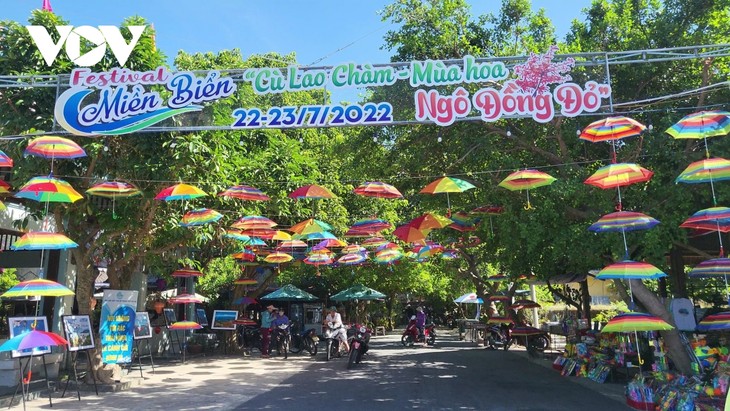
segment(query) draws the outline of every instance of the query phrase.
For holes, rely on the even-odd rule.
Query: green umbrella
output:
[[[386,295],[380,292],[362,285],[355,285],[334,295],[330,299],[333,301],[365,300],[372,300],[381,299],[386,297]]]
[[[260,298],[260,299],[265,300],[292,301],[313,301],[319,298],[290,284],[288,284],[269,294]]]

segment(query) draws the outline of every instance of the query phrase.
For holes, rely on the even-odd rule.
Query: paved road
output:
[[[28,409],[62,410],[75,409],[121,410],[126,409],[165,409],[188,410],[206,409],[247,410],[278,409],[317,410],[336,408],[392,410],[411,409],[470,410],[626,410],[623,404],[592,390],[601,386],[590,382],[580,385],[515,353],[487,350],[453,339],[444,341],[435,348],[405,348],[399,345],[399,335],[374,338],[371,354],[354,370],[346,370],[345,358],[326,362],[321,353],[315,360],[305,355],[295,355],[286,360],[275,358],[264,360],[257,358],[198,358],[183,364],[169,364],[157,369],[154,375],[147,373],[141,385],[125,392],[103,393],[98,397],[89,392],[82,392],[82,400],[54,395],[54,406],[50,409],[47,399],[39,398],[28,403]]]

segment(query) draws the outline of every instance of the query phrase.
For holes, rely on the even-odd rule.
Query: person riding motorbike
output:
[[[349,352],[350,347],[347,341],[347,334],[342,321],[341,315],[337,312],[337,308],[334,306],[329,307],[329,312],[324,321],[324,326],[330,326],[330,323],[333,331],[332,338],[340,340],[341,345],[344,344],[345,350]]]
[[[425,340],[425,335],[424,333],[426,321],[426,315],[422,307],[418,306],[416,310],[416,326],[418,330],[418,336],[421,341]]]

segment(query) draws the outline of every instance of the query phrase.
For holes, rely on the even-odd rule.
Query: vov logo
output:
[[[48,66],[52,65],[64,45],[68,56],[76,65],[86,67],[95,65],[103,59],[108,45],[118,62],[120,67],[124,65],[138,42],[146,26],[130,26],[126,27],[132,35],[132,39],[128,44],[117,26],[99,26],[98,28],[90,26],[55,26],[60,36],[56,44],[47,29],[43,26],[26,26],[32,38]],[[81,41],[82,37],[97,46],[81,56]]]

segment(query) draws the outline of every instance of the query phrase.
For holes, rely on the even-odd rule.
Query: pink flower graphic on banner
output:
[[[568,58],[561,62],[557,63],[552,62],[558,47],[553,44],[545,54],[539,54],[531,53],[526,62],[515,66],[513,72],[519,77],[514,82],[522,92],[536,95],[549,93],[549,86],[552,84],[561,84],[566,82],[572,80],[572,76],[564,74],[570,71],[576,62],[573,58]]]

